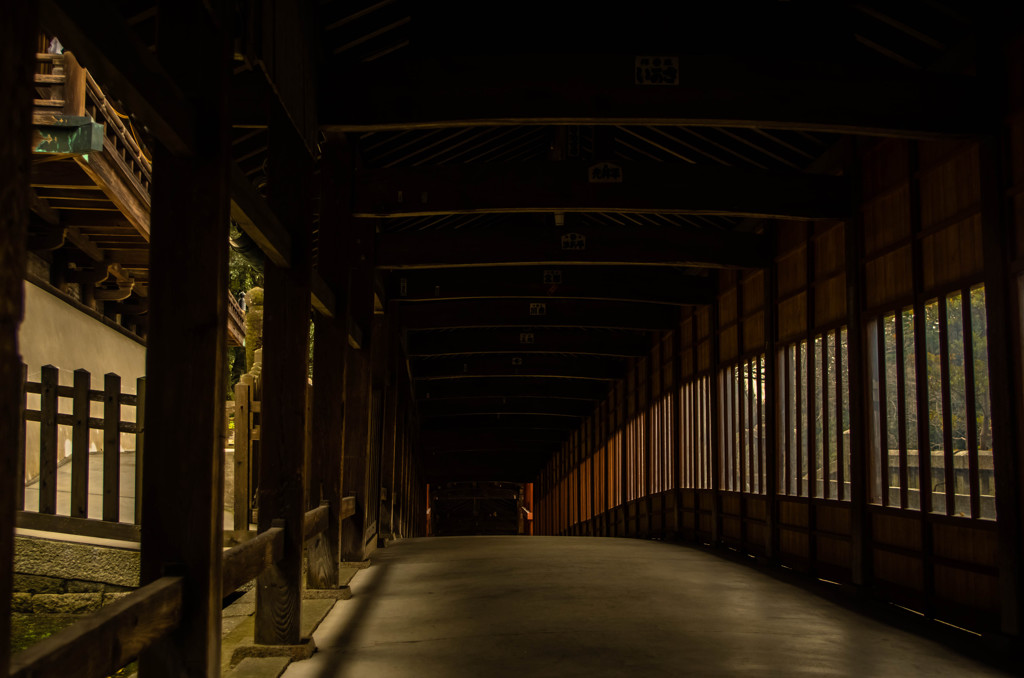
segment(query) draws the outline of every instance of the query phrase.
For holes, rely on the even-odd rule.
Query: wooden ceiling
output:
[[[288,112],[295,119],[315,116],[321,135],[306,142],[315,155],[326,138],[344,134],[355,157],[352,215],[376,233],[375,254],[382,303],[402,323],[431,478],[525,481],[624,373],[627,359],[645,354],[661,332],[677,324],[681,308],[713,303],[718,269],[762,268],[772,260],[770,225],[775,219],[836,220],[852,215],[856,189],[841,171],[852,144],[861,136],[927,137],[976,133],[982,84],[976,81],[975,37],[982,29],[980,4],[963,0],[824,2],[810,0],[624,4],[520,2],[512,6],[467,1],[416,3],[409,0],[320,0],[311,19],[317,107]],[[239,26],[233,99],[235,183],[258,195],[266,181],[266,80],[253,54],[251,25]],[[157,35],[157,13],[147,0],[113,2],[137,41],[152,45]],[[166,93],[155,92],[145,105],[160,106]],[[279,76],[281,91],[301,85]],[[164,104],[163,119],[174,118],[175,106]],[[264,242],[261,247],[282,250],[286,243]],[[318,260],[320,270],[338,263]]]

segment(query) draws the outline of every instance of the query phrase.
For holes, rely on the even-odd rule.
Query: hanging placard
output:
[[[622,183],[624,174],[620,166],[606,162],[593,165],[588,168],[588,183]]]
[[[568,233],[561,236],[561,250],[581,251],[586,249],[586,236],[578,233]]]
[[[636,56],[635,61],[635,85],[665,85],[670,86],[679,85],[679,61],[677,57],[655,56]]]

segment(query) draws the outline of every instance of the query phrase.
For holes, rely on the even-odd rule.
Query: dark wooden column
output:
[[[766,230],[771,240],[772,255],[771,262],[764,270],[764,336],[765,370],[762,396],[765,409],[765,492],[767,504],[766,555],[769,559],[775,559],[779,550],[778,509],[778,416],[780,408],[777,385],[778,381],[776,338],[777,338],[777,265],[775,256],[777,247],[777,234],[774,226],[768,225]]]
[[[262,532],[283,521],[285,532],[284,552],[280,560],[264,570],[257,581],[257,599],[255,641],[261,644],[298,644],[300,640],[300,603],[305,503],[303,478],[310,309],[310,247],[311,223],[309,187],[312,177],[312,163],[303,143],[286,115],[279,109],[272,113],[269,131],[268,200],[271,208],[288,230],[291,240],[291,266],[287,270],[268,260],[265,266],[264,346],[258,529]]]
[[[371,324],[373,315],[372,256],[373,226],[365,220],[352,220],[348,241],[352,266],[348,302],[349,320],[353,328],[350,333],[361,337],[360,347],[356,348],[351,342],[345,348],[345,361],[344,479],[343,484],[345,494],[356,498],[355,514],[344,522],[342,532],[341,561],[363,562],[368,556],[365,532],[368,527],[367,518],[370,513],[367,503],[371,496],[368,485],[370,477],[370,427],[372,407],[372,349]]]
[[[7,676],[10,654],[10,609],[12,582],[13,543],[16,508],[15,500],[24,484],[23,474],[19,473],[19,432],[22,426],[20,385],[23,373],[18,345],[18,330],[23,314],[23,284],[26,262],[25,243],[29,212],[29,188],[33,90],[32,86],[37,36],[37,9],[35,1],[9,3],[0,30],[0,89],[7,99],[0,109],[0,243],[0,483],[0,568],[0,673]]]
[[[378,522],[381,544],[394,539],[392,516],[394,503],[396,458],[399,432],[399,402],[403,397],[403,381],[401,377],[400,351],[398,314],[399,308],[397,302],[390,302],[387,307],[387,352],[385,357],[383,431],[381,448],[380,483],[382,489],[387,494],[381,498]]]
[[[711,463],[712,520],[712,544],[717,546],[720,542],[722,529],[720,488],[721,484],[721,445],[722,423],[720,417],[719,358],[720,352],[719,302],[717,298],[710,307],[711,359],[709,400]]]
[[[851,578],[854,585],[862,588],[870,585],[871,569],[871,550],[870,527],[867,503],[867,393],[866,388],[867,370],[862,315],[864,288],[862,263],[863,233],[860,150],[855,142],[850,142],[846,151],[845,174],[849,177],[853,194],[854,216],[845,222],[846,294],[847,316],[850,436],[850,449],[846,451],[850,456],[851,546]],[[924,360],[924,351],[920,351],[920,359]]]
[[[335,588],[338,584],[338,564],[341,558],[341,526],[340,511],[342,498],[344,394],[344,358],[349,336],[344,316],[348,279],[347,270],[342,264],[347,257],[344,224],[350,209],[351,195],[339,185],[339,179],[351,164],[350,148],[342,137],[329,137],[325,146],[321,163],[322,191],[319,238],[319,273],[339,301],[334,317],[320,316],[316,319],[314,333],[313,388],[312,492],[306,506],[323,501],[329,502],[329,527],[322,537],[325,541],[326,554],[321,550],[316,566],[312,563],[307,572],[307,585],[311,588]]]
[[[227,311],[226,307],[229,203],[228,176],[230,130],[228,126],[226,92],[231,60],[228,34],[218,29],[226,24],[226,16],[211,17],[206,2],[174,0],[159,3],[160,30],[157,57],[179,85],[193,112],[191,122],[201,143],[188,154],[177,155],[160,143],[154,143],[150,255],[150,323],[146,362],[148,397],[144,426],[147,444],[143,482],[143,513],[147,516],[141,528],[141,580],[145,585],[169,573],[185,577],[181,622],[175,631],[152,644],[140,657],[141,676],[219,676],[220,664],[224,452],[222,444]]]

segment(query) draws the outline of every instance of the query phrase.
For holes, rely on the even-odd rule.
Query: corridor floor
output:
[[[695,549],[656,542],[620,539],[540,537],[454,537],[405,540],[374,554],[373,566],[352,581],[353,599],[339,602],[314,636],[319,649],[311,659],[290,665],[284,678],[498,677],[637,676],[982,676],[1003,674],[930,641],[862,616],[756,570]]]

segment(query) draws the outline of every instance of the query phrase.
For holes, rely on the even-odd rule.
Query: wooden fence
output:
[[[19,442],[21,449],[19,475],[24,479],[28,453],[37,454],[39,474],[35,484],[38,490],[37,511],[25,510],[25,482],[18,483],[18,527],[104,538],[138,541],[141,516],[141,487],[143,462],[145,401],[145,376],[136,380],[136,394],[122,392],[121,377],[112,373],[104,375],[102,389],[92,389],[92,376],[84,369],[75,370],[71,387],[59,384],[59,368],[48,365],[42,367],[40,382],[29,381],[27,367],[23,367],[22,396],[23,425]],[[135,482],[133,524],[121,523],[121,434],[133,434],[135,438]],[[90,484],[89,463],[91,430],[102,430],[102,457],[101,520],[89,519]],[[69,510],[58,515],[58,468],[69,462],[71,467]],[[27,422],[38,422],[40,432],[38,450],[27,450]],[[58,445],[60,427],[70,427],[71,452],[69,457],[60,455]],[[135,407],[135,421],[122,421],[121,406]],[[103,402],[103,417],[92,417],[92,402]],[[39,409],[28,409],[28,394],[39,395]],[[60,407],[70,400],[70,407]]]

